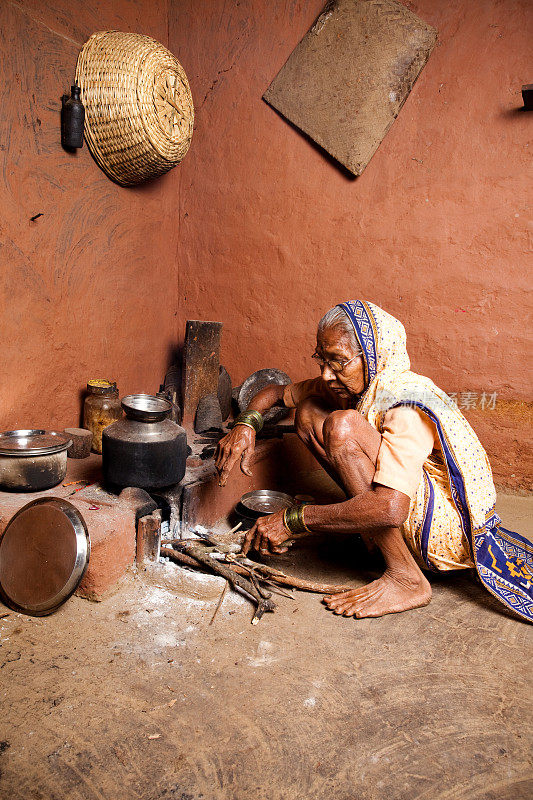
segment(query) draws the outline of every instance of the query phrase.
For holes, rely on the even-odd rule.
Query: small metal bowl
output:
[[[168,400],[147,394],[140,393],[126,396],[121,400],[121,404],[128,418],[134,420],[144,422],[156,422],[161,421],[167,417],[172,409],[172,405]]]
[[[268,490],[255,490],[247,493],[242,496],[237,506],[237,512],[248,519],[257,519],[261,517],[281,511],[290,506],[294,505],[294,499],[289,495],[285,493],[266,489]]]
[[[8,431],[0,434],[0,488],[4,490],[26,492],[43,491],[57,485],[65,478],[67,467],[67,450],[72,442],[65,433],[40,429]]]

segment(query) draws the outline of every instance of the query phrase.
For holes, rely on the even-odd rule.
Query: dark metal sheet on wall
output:
[[[435,45],[437,32],[401,4],[392,0],[333,0],[326,7],[316,22],[296,48],[263,96],[266,101],[355,175],[362,173],[394,121]]]

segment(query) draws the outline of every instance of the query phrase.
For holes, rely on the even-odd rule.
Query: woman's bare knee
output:
[[[381,440],[381,436],[360,413],[353,409],[333,411],[328,415],[323,424],[324,445],[327,453],[332,455],[340,451],[363,451],[375,464]]]
[[[323,426],[324,443],[327,450],[334,450],[347,445],[358,447],[358,426],[355,416],[358,412],[351,410],[337,410],[330,413],[324,421]]]

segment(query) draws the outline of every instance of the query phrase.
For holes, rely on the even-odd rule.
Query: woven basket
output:
[[[131,186],[164,174],[183,159],[189,147],[193,132],[194,112],[190,88],[184,71],[177,59],[157,41],[145,35],[115,31],[94,33],[83,46],[77,61],[76,79],[81,88],[81,97],[85,107],[85,139],[95,159],[107,175],[121,185]]]

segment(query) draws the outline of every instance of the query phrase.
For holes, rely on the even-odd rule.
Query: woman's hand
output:
[[[215,465],[219,473],[219,485],[224,486],[231,471],[238,460],[241,460],[240,466],[243,473],[251,477],[250,461],[255,449],[255,441],[256,433],[252,428],[242,425],[236,425],[228,434],[219,441],[215,456]]]
[[[290,533],[285,527],[283,520],[284,511],[280,511],[264,517],[259,518],[255,524],[247,533],[242,548],[242,552],[245,556],[252,547],[262,555],[286,553],[295,538],[300,538],[300,535]]]

